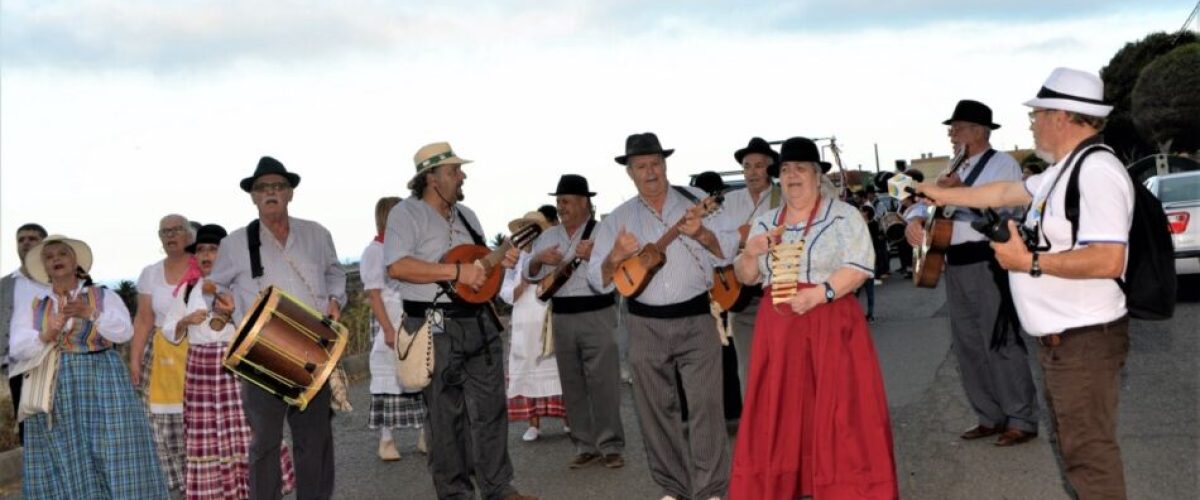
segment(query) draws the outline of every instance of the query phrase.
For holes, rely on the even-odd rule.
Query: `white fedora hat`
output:
[[[50,279],[41,256],[42,251],[49,243],[62,243],[67,245],[75,254],[77,266],[89,273],[93,262],[93,257],[90,247],[83,241],[69,238],[58,234],[49,236],[36,246],[31,249],[27,255],[25,264],[26,270],[34,280],[44,284],[50,284]]]
[[[1112,111],[1113,107],[1104,103],[1103,81],[1096,75],[1091,73],[1073,69],[1060,67],[1053,70],[1034,99],[1024,102],[1028,107],[1069,111],[1100,118],[1104,118]]]

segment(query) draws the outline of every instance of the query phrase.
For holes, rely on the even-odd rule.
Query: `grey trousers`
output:
[[[297,499],[329,499],[333,496],[335,471],[333,439],[331,425],[331,391],[327,383],[315,396],[303,412],[250,382],[242,382],[242,397],[245,413],[252,432],[249,454],[249,485],[251,499],[282,499],[282,483],[280,453],[284,420],[291,429]]]
[[[964,391],[980,425],[990,427],[1013,428],[1028,432],[1037,432],[1037,413],[1036,392],[1025,348],[1011,339],[997,351],[989,348],[994,325],[999,314],[1001,295],[986,261],[972,264],[947,266],[945,271],[947,298],[951,322],[953,350],[957,359]]]
[[[764,298],[757,297],[750,300],[743,311],[734,313],[733,335],[738,361],[738,371],[742,395],[746,394],[746,387],[751,359],[751,350],[755,321],[759,305]]]
[[[723,496],[727,488],[731,464],[723,408],[723,384],[721,347],[713,318],[707,314],[674,319],[647,318],[631,314],[627,316],[630,335],[630,363],[634,378],[634,401],[652,478],[666,494],[681,499]],[[677,369],[689,407],[688,429],[684,429],[676,386]]]
[[[622,453],[625,444],[623,427],[620,416],[620,385],[618,348],[613,334],[616,327],[616,308],[612,306],[600,310],[568,314],[556,313],[552,315],[555,349],[564,402],[571,427],[570,435],[578,453],[598,453],[607,454]]]
[[[429,465],[438,499],[476,499],[470,475],[473,471],[484,500],[498,499],[517,492],[511,485],[514,474],[508,451],[508,426],[503,347],[498,332],[490,319],[483,317],[481,322],[471,318],[445,318],[444,332],[433,335],[435,364],[432,382],[422,391],[428,410]],[[413,331],[421,326],[424,317],[410,318],[405,321],[406,330]]]

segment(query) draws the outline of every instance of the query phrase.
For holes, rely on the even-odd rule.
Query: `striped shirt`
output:
[[[121,299],[114,291],[94,286],[83,290],[80,295],[87,304],[94,306],[100,313],[96,322],[73,317],[69,331],[60,337],[59,345],[63,352],[82,353],[102,351],[111,347],[115,343],[121,343],[129,340],[132,336],[132,325],[128,311]],[[33,314],[34,328],[40,333],[48,327],[51,312],[58,307],[58,297],[50,293],[40,299],[33,305]]]
[[[586,222],[578,228],[573,236],[568,236],[565,226],[561,224],[552,227],[536,239],[530,253],[535,256],[540,252],[557,245],[563,256],[563,261],[559,266],[565,266],[574,259],[576,248],[580,242],[587,223]],[[554,297],[577,297],[601,295],[601,291],[590,284],[587,275],[587,262],[580,262],[580,265],[562,287],[555,292]],[[522,270],[525,278],[530,281],[535,283],[555,272],[556,266],[542,265],[539,273],[535,275],[529,273],[532,266],[532,258],[529,258],[529,265],[517,268]],[[600,226],[597,222],[589,238],[594,238]]]

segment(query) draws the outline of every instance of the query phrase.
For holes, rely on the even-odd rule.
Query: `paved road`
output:
[[[918,290],[902,280],[891,280],[878,289],[876,321],[872,328],[887,388],[895,439],[897,465],[902,497],[922,499],[1066,499],[1045,428],[1038,440],[1013,448],[997,449],[988,442],[962,442],[956,435],[974,422],[960,389],[956,366],[949,352],[949,330],[942,290]],[[1200,497],[1200,429],[1200,342],[1196,325],[1200,324],[1200,280],[1190,278],[1181,282],[1182,299],[1174,319],[1163,323],[1134,322],[1132,348],[1122,381],[1120,429],[1130,499],[1192,499]],[[596,467],[571,472],[565,466],[573,451],[559,421],[543,422],[543,437],[532,444],[520,441],[525,423],[511,424],[509,445],[519,489],[549,499],[657,499],[659,492],[646,471],[645,456],[630,399],[629,385],[624,388],[622,412],[628,441],[626,467],[615,471]],[[375,457],[377,434],[366,427],[369,397],[366,382],[357,382],[353,392],[355,411],[335,418],[338,471],[338,498],[435,498],[423,456],[415,453],[415,433],[408,431],[400,436],[403,460],[384,464]]]

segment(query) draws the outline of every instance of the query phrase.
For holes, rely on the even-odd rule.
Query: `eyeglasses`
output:
[[[291,185],[287,182],[276,182],[272,183],[259,183],[254,185],[252,189],[256,192],[273,192],[282,191],[291,187]]]
[[[174,227],[163,228],[158,231],[158,235],[161,237],[166,238],[185,232],[186,228],[183,226],[172,226]]]
[[[1035,122],[1037,117],[1038,113],[1054,111],[1049,109],[1034,109],[1028,113],[1029,120],[1031,124]]]

